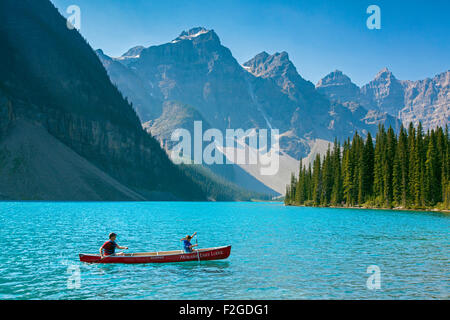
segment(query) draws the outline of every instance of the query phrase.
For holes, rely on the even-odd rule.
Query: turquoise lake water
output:
[[[450,299],[450,215],[437,213],[315,208],[285,207],[280,203],[89,203],[0,202],[0,299]],[[198,230],[200,247],[232,245],[231,258],[222,261],[135,265],[101,265],[79,263],[78,253],[96,253],[111,231],[118,233],[117,243],[130,247],[129,252],[156,251],[180,249],[179,238]],[[366,284],[369,274],[366,269],[372,265],[378,266],[380,271],[380,289],[369,290]],[[71,282],[70,274],[79,270],[79,281]]]

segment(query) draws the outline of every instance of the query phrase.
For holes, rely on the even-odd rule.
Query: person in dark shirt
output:
[[[198,233],[196,231],[192,236],[188,235],[180,240],[181,241],[183,242],[183,248],[186,253],[194,252],[193,251],[193,247],[199,246],[197,244],[193,245],[192,245],[190,241],[191,241],[193,237]]]
[[[127,247],[123,247],[119,245],[115,242],[117,235],[114,233],[110,233],[109,236],[109,240],[104,243],[100,248],[100,254],[101,258],[108,256],[116,255],[115,252],[115,249],[121,249],[125,250],[129,248]],[[121,253],[116,254],[121,255],[125,254],[121,252]]]

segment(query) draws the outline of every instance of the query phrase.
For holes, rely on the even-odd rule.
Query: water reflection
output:
[[[80,263],[82,267],[90,270],[91,272],[103,275],[113,273],[123,273],[140,270],[151,270],[158,271],[165,270],[171,272],[191,272],[198,271],[208,273],[222,273],[230,268],[230,261],[188,261],[190,262],[168,263],[159,263],[137,264],[98,264]]]

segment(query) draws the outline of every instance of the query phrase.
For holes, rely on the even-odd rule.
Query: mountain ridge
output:
[[[162,101],[178,101],[191,106],[213,127],[223,131],[230,128],[235,129],[240,128],[245,130],[251,128],[264,129],[279,128],[281,153],[286,155],[290,166],[300,159],[309,155],[316,139],[332,141],[336,137],[342,141],[357,131],[363,135],[375,131],[379,123],[400,127],[395,118],[380,112],[369,111],[359,105],[347,105],[330,100],[316,89],[314,84],[302,77],[286,52],[270,54],[264,51],[240,66],[230,50],[221,44],[220,39],[214,31],[199,27],[181,32],[180,36],[167,43],[144,48],[138,58],[114,58],[117,62],[121,63],[138,76],[144,82],[136,85],[145,88],[151,96]],[[127,85],[104,63],[112,82],[124,93]],[[135,104],[136,96],[124,94]],[[284,186],[277,186],[277,192],[284,192]],[[265,179],[257,177],[260,181]]]
[[[309,102],[306,96],[312,94],[315,98],[327,103],[325,99],[316,94],[314,84],[302,78],[297,71],[286,52],[276,53],[270,56],[266,51],[240,66],[232,56],[231,51],[221,45],[220,40],[213,30],[209,30],[199,27],[183,32],[179,35],[183,38],[174,44],[182,42],[189,43],[185,45],[186,47],[204,42],[198,50],[204,50],[209,44],[212,38],[215,45],[219,45],[221,50],[226,51],[226,58],[232,61],[232,67],[227,68],[235,68],[239,76],[243,76],[239,83],[247,87],[249,92],[260,89],[259,87],[273,91],[275,89],[266,83],[261,85],[258,82],[258,78],[265,79],[270,78],[277,82],[278,87],[282,88],[283,96],[278,92],[275,94],[279,100],[285,100],[281,103],[287,107],[286,111],[293,113],[297,110],[299,101],[305,104]],[[255,97],[260,96],[258,92],[244,93],[247,105],[252,105],[250,112],[258,112],[262,114],[267,114],[276,121],[279,111],[275,112],[269,108],[263,108],[262,113],[260,108],[264,101],[259,101],[255,104]],[[153,96],[157,95],[164,100],[168,100],[181,101],[195,107],[205,116],[206,112],[199,105],[203,104],[190,99],[184,99],[180,96],[167,94],[161,94],[161,90],[157,90]],[[263,56],[272,60],[268,62],[264,62],[265,66],[269,65],[272,72],[267,72],[251,77],[255,73],[251,66],[252,60]],[[145,60],[145,52],[161,50],[162,51],[171,48],[169,53],[172,54],[177,49],[169,46],[175,43],[169,42],[165,44],[145,48],[142,55],[139,60]],[[252,124],[261,127],[267,125],[267,119],[263,116],[249,124]],[[145,62],[139,62],[133,59],[131,68],[135,69],[139,69]],[[200,62],[194,60],[181,62],[188,64],[197,64],[205,61],[206,57],[202,54]],[[275,125],[283,130],[291,129],[283,119],[283,123]],[[214,62],[218,64],[219,57],[215,56],[213,60],[208,62],[208,67],[214,67]],[[160,68],[174,69],[174,66],[160,62]],[[172,88],[178,85],[177,81],[171,79]],[[209,121],[217,127],[224,127],[220,123],[217,126],[213,121]],[[154,92],[153,81],[149,91]],[[208,90],[208,81],[202,89]],[[323,108],[328,112],[330,106],[329,104]],[[235,90],[235,94],[244,94],[239,90]],[[217,48],[208,48],[214,53]],[[335,134],[331,134],[326,138],[332,138]],[[192,59],[191,53],[185,53]],[[166,73],[164,73],[165,77],[171,77]],[[146,72],[140,72],[140,76]],[[185,35],[196,35],[188,37]],[[113,75],[112,80],[116,82]],[[208,72],[213,71],[209,68]],[[117,83],[120,89],[121,85]],[[159,72],[155,68],[154,71]]]
[[[21,179],[23,183],[31,185],[29,194],[20,195],[21,199],[43,200],[47,199],[60,200],[82,199],[87,200],[112,200],[106,193],[95,195],[89,189],[107,190],[111,184],[105,182],[114,180],[140,196],[134,199],[161,200],[205,200],[206,196],[198,185],[184,175],[168,158],[157,142],[143,130],[136,112],[112,84],[106,71],[93,50],[76,30],[68,30],[65,20],[51,2],[44,0],[27,0],[19,1],[5,0],[0,3],[0,40],[4,47],[0,52],[0,122],[2,126],[1,139],[11,138],[10,134],[19,137],[21,132],[14,129],[21,123],[29,123],[34,129],[30,131],[43,136],[35,141],[36,145],[26,145],[24,140],[17,139],[25,150],[48,151],[57,162],[41,161],[39,166],[34,166],[32,161],[21,161],[21,147],[14,148],[8,147],[6,167],[7,171],[2,170],[2,177],[7,177],[12,184],[1,186],[2,198],[17,199],[12,185]],[[69,185],[70,191],[61,188],[58,199],[53,199],[51,194],[39,194],[39,183],[48,190],[56,190],[59,182],[81,176],[83,170],[88,167],[93,172],[99,170],[94,181],[88,182],[83,174],[84,187],[78,189],[79,194],[75,197],[72,191],[81,185]],[[11,165],[18,162],[29,166],[23,170],[47,172],[54,175],[40,182],[21,174]],[[78,171],[70,173],[65,170],[54,170],[49,166],[69,168],[61,162],[86,163],[70,167]],[[53,138],[65,146],[54,143],[56,149],[48,148],[39,143],[52,143]],[[130,196],[119,196],[114,200],[131,200]],[[68,157],[62,158],[57,154],[58,149],[62,151]],[[45,159],[44,155],[36,154],[36,158]],[[75,153],[82,158],[77,160]]]
[[[382,68],[375,76],[373,80],[361,87],[354,84],[349,77],[344,74],[342,75],[350,80],[344,83],[340,82],[341,79],[336,79],[333,73],[328,74],[317,83],[316,88],[332,100],[344,103],[356,103],[370,109],[386,112],[400,119],[406,128],[411,121],[416,127],[421,122],[425,130],[431,129],[439,126],[443,126],[450,121],[450,91],[449,87],[450,77],[450,70],[445,71],[436,75],[433,77],[415,81],[407,80],[398,80],[392,72],[387,68]]]

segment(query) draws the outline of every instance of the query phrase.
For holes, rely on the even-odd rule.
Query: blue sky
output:
[[[149,46],[170,42],[182,31],[199,25],[216,31],[224,45],[228,47],[239,62],[243,63],[261,51],[270,53],[287,51],[302,76],[315,83],[329,72],[338,69],[349,75],[356,84],[361,85],[371,80],[380,69],[387,67],[400,79],[416,80],[432,76],[450,69],[450,0],[406,0],[372,1],[360,0],[349,1],[299,0],[270,1],[262,0],[163,0],[51,0],[64,16],[68,5],[76,4],[81,8],[81,32],[94,49],[102,48],[107,55],[119,56],[135,45]],[[371,3],[381,7],[381,30],[369,30],[366,26],[367,15],[366,10]]]

